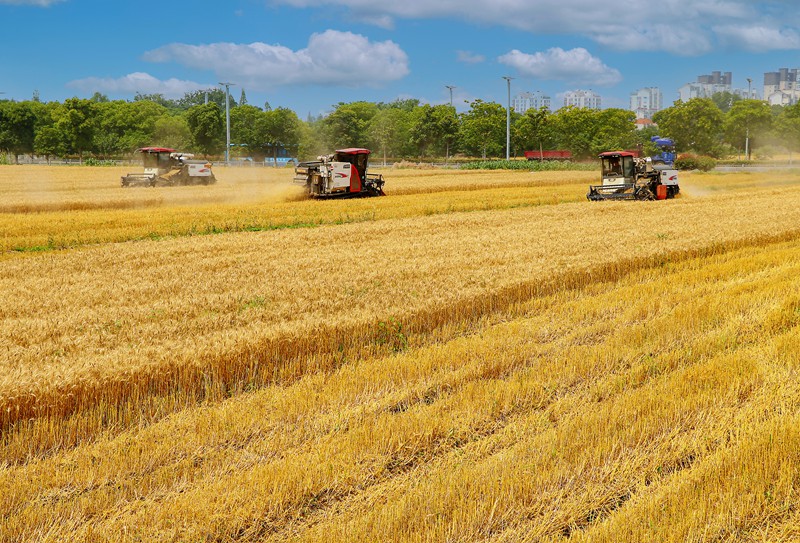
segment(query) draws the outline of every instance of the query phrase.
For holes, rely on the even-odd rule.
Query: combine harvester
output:
[[[634,152],[622,151],[611,151],[600,154],[602,169],[602,184],[588,187],[587,199],[592,201],[607,200],[660,200],[674,197],[679,193],[678,176],[677,170],[654,168],[650,157],[644,158],[637,158]]]
[[[122,177],[122,187],[142,187],[201,185],[207,185],[215,183],[216,179],[211,169],[211,163],[206,161],[193,160],[194,154],[177,152],[173,149],[157,147],[145,147],[137,150],[143,156],[144,173],[133,173]]]
[[[300,162],[295,169],[294,184],[307,187],[309,196],[315,198],[344,198],[378,196],[384,196],[383,186],[384,181],[381,175],[367,173],[370,150],[362,148],[339,149],[332,154],[317,157],[316,161]]]

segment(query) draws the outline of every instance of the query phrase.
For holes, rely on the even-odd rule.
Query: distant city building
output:
[[[636,119],[635,123],[637,130],[642,130],[653,126],[657,126],[651,119],[647,118],[640,118]]]
[[[702,75],[697,77],[697,81],[693,83],[688,83],[679,89],[679,97],[681,101],[685,102],[694,98],[710,98],[714,93],[731,92],[732,88],[732,72],[723,72],[715,71],[708,75]]]
[[[732,92],[735,95],[743,99],[757,99],[759,98],[757,89],[756,89],[751,86],[750,90],[746,88],[733,89]]]
[[[519,93],[512,99],[512,109],[517,113],[522,114],[531,109],[539,109],[543,107],[550,111],[551,107],[551,98],[539,91],[534,93],[526,92]]]
[[[600,95],[590,90],[575,90],[566,92],[564,96],[564,106],[574,106],[580,108],[597,109],[597,110],[601,109],[601,99]]]
[[[636,113],[636,119],[651,119],[655,113],[662,109],[662,95],[661,90],[657,87],[645,87],[631,93],[630,98],[630,109]]]
[[[792,105],[797,103],[800,99],[800,88],[798,88],[798,69],[781,68],[776,72],[772,72],[764,73],[764,99],[772,105]]]

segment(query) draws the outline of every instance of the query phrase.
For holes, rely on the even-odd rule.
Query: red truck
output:
[[[540,151],[525,151],[524,155],[527,160],[571,160],[572,156],[570,151],[566,150],[544,150]]]

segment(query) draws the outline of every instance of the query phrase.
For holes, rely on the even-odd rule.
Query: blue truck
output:
[[[657,154],[650,157],[654,165],[674,166],[674,162],[676,158],[675,146],[674,141],[668,138],[663,138],[659,136],[651,136],[651,142],[653,143],[659,148],[660,152]]]

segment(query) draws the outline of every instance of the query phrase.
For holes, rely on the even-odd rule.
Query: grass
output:
[[[101,213],[120,238],[83,238],[70,250],[7,252],[0,261],[0,439],[0,540],[174,541],[559,541],[649,541],[790,540],[796,536],[800,390],[795,382],[799,329],[800,208],[791,173],[764,178],[741,174],[687,176],[682,198],[663,202],[584,202],[585,186],[557,172],[532,184],[519,173],[398,172],[398,194],[378,199],[346,202],[261,201],[268,215],[318,213],[314,228],[224,230],[233,215],[255,212],[257,204],[171,202],[138,209],[88,209],[6,212],[20,220],[63,215],[77,233]],[[136,214],[176,224],[172,231],[136,236],[130,224]],[[182,230],[185,217],[207,210],[211,236]],[[573,201],[541,203],[539,189],[578,195]]]

